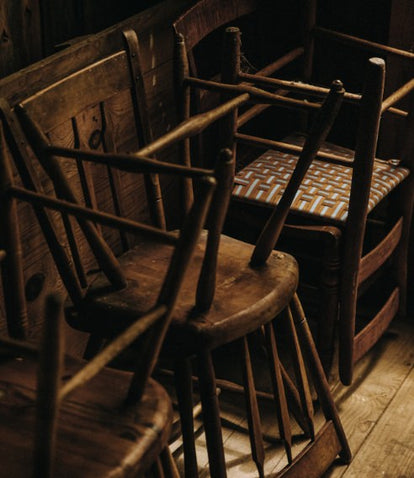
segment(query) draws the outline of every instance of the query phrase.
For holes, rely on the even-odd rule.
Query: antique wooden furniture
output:
[[[57,378],[62,372],[58,361],[50,360],[49,354],[58,353],[51,337],[47,337],[43,367],[56,364],[49,377],[59,401],[90,378],[140,337],[140,353],[132,373],[104,370],[100,381],[94,380],[87,391],[77,392],[61,414],[71,425],[64,427],[66,442],[58,450],[58,469],[53,476],[115,476],[136,476],[144,472],[165,447],[164,460],[171,461],[166,447],[172,418],[170,399],[164,389],[150,378],[156,360],[172,316],[172,312],[184,275],[205,220],[216,181],[212,171],[196,170],[138,158],[119,159],[120,167],[140,176],[162,172],[178,176],[180,181],[192,176],[199,187],[193,204],[184,215],[178,232],[166,232],[163,228],[152,226],[77,203],[68,180],[54,157],[46,158],[43,164],[57,182],[57,198],[44,193],[33,166],[24,153],[24,143],[7,103],[1,103],[2,119],[6,126],[7,143],[1,135],[1,243],[7,252],[3,274],[3,283],[9,332],[12,337],[24,337],[28,331],[21,261],[21,249],[15,198],[31,203],[75,308],[87,315],[92,312],[105,321],[128,317],[128,326],[117,325],[110,333],[102,332],[110,343],[86,365],[78,361],[70,361],[64,375],[67,382],[60,392],[56,389]],[[78,268],[83,273],[79,280],[60,239],[63,232],[58,221],[47,213],[47,208],[61,212],[68,234],[73,232],[67,214],[75,216],[104,272],[86,291],[83,282],[86,278],[85,270]],[[5,413],[26,409],[33,397],[33,391],[21,402],[14,403],[21,387],[35,386],[30,374],[35,370],[32,361],[19,362],[13,359],[2,363],[2,383],[7,391],[1,405],[5,404]],[[134,252],[138,262],[143,255],[152,267],[137,268],[129,255],[116,259],[94,222],[139,236]],[[14,428],[15,454],[3,446],[2,467],[9,469],[14,461],[21,467],[13,476],[24,476],[22,471],[27,463],[17,456],[22,452],[17,435],[27,433],[35,414],[22,414],[19,427],[11,419],[18,419],[20,412],[2,423],[6,440]],[[38,420],[47,420],[47,425],[38,427],[38,434],[52,434],[53,417],[44,414],[52,404],[51,386],[45,382],[46,390],[42,395],[44,403],[38,413]],[[40,444],[39,459],[44,461],[35,465],[37,476],[52,476],[45,467],[49,466],[48,445],[42,447],[46,435],[41,435],[35,441]],[[18,169],[22,178],[23,188],[14,183],[9,155],[10,151],[20,159]],[[80,411],[78,419],[70,418],[74,404]],[[157,275],[156,288],[151,280],[155,269]],[[51,317],[49,327],[55,327],[56,317]],[[87,426],[87,413],[91,413],[91,427]],[[176,472],[170,462],[171,477]],[[18,342],[2,341],[5,346]],[[27,345],[28,350],[33,356],[34,350]],[[46,380],[46,368],[41,376]],[[69,382],[67,373],[74,376]],[[25,350],[23,344],[17,352]]]
[[[210,224],[208,242],[213,232],[216,236],[207,247],[207,251],[220,241],[217,267],[216,288],[211,287],[204,292],[198,285],[196,306],[191,315],[191,324],[184,324],[181,319],[170,329],[174,344],[185,361],[176,367],[177,378],[181,380],[176,386],[182,400],[180,409],[186,455],[186,476],[196,475],[196,465],[192,413],[188,401],[192,394],[188,357],[194,355],[198,357],[198,372],[201,383],[201,395],[209,456],[212,476],[223,476],[225,467],[223,452],[221,448],[221,436],[214,374],[210,353],[215,348],[237,340],[241,348],[240,361],[243,365],[245,393],[253,458],[257,465],[260,476],[264,476],[264,453],[247,337],[259,327],[265,325],[266,344],[278,413],[280,431],[285,443],[289,466],[284,472],[320,474],[330,460],[324,461],[320,455],[324,445],[318,450],[305,449],[301,457],[292,458],[291,433],[287,415],[288,405],[284,394],[289,395],[293,412],[305,430],[312,421],[309,414],[303,423],[302,413],[309,408],[304,402],[297,409],[298,397],[290,380],[278,357],[271,321],[292,299],[288,291],[284,290],[284,298],[280,293],[281,284],[277,285],[274,280],[264,280],[262,266],[272,267],[271,257],[295,192],[322,140],[326,135],[333,121],[334,113],[339,105],[335,100],[341,93],[342,87],[340,82],[334,82],[331,91],[331,97],[324,105],[304,146],[296,170],[279,206],[275,209],[254,248],[223,235],[218,236],[221,226]],[[179,108],[184,125],[189,121],[190,97],[187,57],[182,35],[177,35],[177,65],[176,69],[177,93],[181,100]],[[236,87],[231,92],[239,95],[227,101],[238,107],[250,101],[298,107],[309,106],[257,89],[243,90]],[[234,110],[220,124],[220,129],[229,135],[222,140],[227,146],[232,147]],[[295,361],[301,355],[292,322],[289,331]],[[191,164],[190,144],[188,138],[181,149],[183,164]],[[311,470],[305,464],[307,452],[316,460],[321,459],[320,468]],[[303,397],[308,394],[306,380],[301,371],[297,384]],[[304,318],[300,305],[295,295],[295,318]],[[311,363],[320,362],[314,351],[307,357]],[[214,83],[213,87],[224,92],[228,92],[226,85]],[[206,265],[204,261],[201,279],[207,285]],[[315,379],[319,384],[325,380],[320,368]],[[311,336],[307,335],[303,347],[309,351]],[[184,304],[183,317],[188,314],[188,304]],[[278,317],[273,324],[277,327],[277,322],[283,323],[283,319]],[[216,201],[225,205],[224,196]],[[293,319],[288,308],[288,323]],[[181,369],[189,370],[183,378]],[[315,104],[309,107],[315,109],[321,107]],[[273,304],[269,310],[269,299]],[[208,395],[212,401],[208,405]]]
[[[140,400],[125,402],[129,383],[133,374],[104,367],[112,357],[121,350],[128,341],[137,335],[139,327],[134,323],[127,334],[120,337],[88,363],[64,355],[62,327],[62,298],[50,295],[46,303],[44,333],[41,349],[25,341],[0,337],[0,380],[1,388],[0,415],[2,475],[7,476],[48,477],[69,476],[73,477],[120,476],[179,476],[168,448],[168,438],[172,421],[171,401],[166,391],[155,380],[149,379]]]
[[[292,257],[272,250],[298,182],[332,123],[342,92],[341,84],[335,84],[304,149],[297,180],[287,191],[287,207],[278,209],[255,249],[248,244],[220,235],[232,183],[233,162],[231,150],[221,150],[217,166],[218,186],[213,202],[206,233],[198,244],[173,315],[164,346],[164,354],[172,356],[176,363],[177,387],[186,453],[186,471],[190,476],[197,473],[193,438],[190,357],[197,356],[198,374],[212,476],[226,475],[215,380],[211,351],[221,345],[240,340],[242,359],[246,372],[245,386],[255,459],[263,476],[264,451],[246,336],[263,326],[267,329],[267,342],[275,384],[275,400],[280,411],[278,417],[291,471],[307,466],[308,460],[317,456],[318,465],[312,471],[315,475],[327,468],[337,454],[348,460],[349,450],[295,293],[298,270]],[[153,172],[182,172],[195,178],[213,172],[162,162],[154,163],[145,158],[185,140],[181,149],[187,163],[188,138],[200,132],[213,122],[225,117],[250,99],[250,94],[236,97],[201,115],[190,118],[165,135],[146,145],[139,141],[132,155],[117,153],[117,141],[125,139],[117,133],[116,115],[107,115],[111,105],[131,95],[130,107],[121,109],[137,119],[145,115],[145,96],[135,91],[135,79],[139,77],[139,54],[132,33],[127,33],[128,49],[90,65],[28,98],[15,108],[33,151],[52,182],[58,199],[49,199],[47,206],[67,205],[72,214],[80,213],[73,190],[79,188],[72,169],[62,170],[58,161],[86,160],[129,171],[137,162],[148,165],[148,203],[155,199],[152,220],[164,225],[164,218],[159,206],[160,182]],[[86,289],[86,296],[78,298],[70,271],[60,257],[63,253],[56,245],[51,247],[57,266],[74,304],[67,312],[67,319],[72,326],[92,334],[92,338],[109,339],[128,326],[136,310],[149,305],[139,286],[142,282],[150,289],[161,287],[160,264],[165,262],[169,248],[137,248],[126,237],[126,251],[118,258],[129,286],[118,291],[122,296],[120,308],[106,307],[113,294],[107,290],[101,297],[98,291],[107,289],[107,280],[100,274]],[[286,319],[292,341],[292,353],[297,365],[297,386],[288,376],[278,361],[271,320],[292,301],[298,331],[294,329],[288,312]],[[25,188],[39,190],[41,185],[34,182],[35,172],[30,170],[23,137],[11,111],[3,110],[13,142],[12,152]],[[326,419],[323,429],[314,436],[310,394],[300,348],[300,343],[308,360]],[[292,412],[311,440],[303,453],[293,458],[291,450],[291,433],[285,392],[289,395]],[[100,262],[98,267],[105,268],[109,250],[104,250],[96,230],[80,219],[79,225]],[[64,143],[79,145],[89,130],[82,130],[82,118],[92,110],[96,125],[101,125],[79,149],[65,147]],[[193,188],[190,181],[182,180],[184,211],[188,210],[199,187]],[[73,253],[83,248],[75,229]],[[92,202],[93,194],[85,187],[82,203]],[[270,96],[260,90],[252,93],[255,98],[268,100]],[[17,194],[29,202],[39,196],[26,192]],[[44,235],[50,241],[49,227],[41,217]],[[180,213],[165,221],[173,225],[180,222]],[[79,173],[88,184],[87,171],[79,167]],[[103,220],[105,216],[92,212],[89,217]],[[59,232],[72,235],[69,224]],[[158,232],[161,237],[171,238],[172,232]],[[95,145],[104,148],[104,152],[92,151]],[[134,353],[141,357],[143,348],[138,347]],[[248,265],[254,250],[254,265]],[[285,101],[271,96],[270,100]]]
[[[360,104],[359,129],[355,143],[355,151],[330,144],[324,146],[309,171],[292,206],[282,245],[299,259],[303,271],[302,290],[310,289],[311,296],[318,306],[315,314],[319,323],[317,345],[327,372],[332,362],[336,321],[339,316],[339,367],[341,379],[345,384],[351,384],[353,365],[380,337],[397,312],[404,313],[406,300],[407,252],[413,197],[413,186],[410,174],[412,151],[410,130],[412,122],[409,114],[407,121],[406,145],[403,149],[401,163],[393,157],[391,161],[374,160],[380,115],[388,111],[407,118],[406,112],[397,109],[392,106],[413,89],[414,84],[411,80],[382,103],[383,80],[372,79],[368,72],[364,96],[345,93],[345,99]],[[239,116],[236,138],[239,144],[253,145],[270,150],[258,157],[250,157],[251,164],[236,175],[227,232],[253,242],[263,222],[278,199],[277,189],[283,184],[286,172],[295,161],[295,152],[303,139],[297,133],[283,140],[276,138],[268,140],[244,132],[240,128],[264,110],[262,106],[254,106]],[[289,80],[289,72],[282,78],[267,78],[303,55],[303,78],[308,81],[320,74],[323,52],[317,59],[318,70],[314,66],[314,38],[324,38],[358,45],[376,53],[393,54],[409,58],[410,53],[360,40],[316,26],[316,2],[306,2],[305,45],[298,45],[273,63],[254,74],[243,72],[240,68],[243,58],[239,51],[234,58],[225,64],[234,66],[232,71],[223,71],[222,79],[228,83],[274,88],[281,94],[307,95],[311,98],[323,94],[324,88]],[[204,0],[199,2],[177,20],[174,27],[188,38],[190,65],[197,64],[192,56],[198,43],[215,29],[257,10],[262,2],[237,2],[238,8],[223,7],[217,15],[208,14],[221,8],[212,0]],[[390,289],[378,295],[388,298],[356,329],[357,300],[363,301],[365,292],[392,258]],[[371,60],[367,69],[381,69],[379,60]],[[382,204],[392,202],[390,213],[386,213]]]

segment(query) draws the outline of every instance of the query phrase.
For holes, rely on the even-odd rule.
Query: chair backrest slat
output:
[[[125,49],[115,53],[75,72],[23,101],[23,106],[39,124],[41,130],[52,137],[57,127],[65,131],[65,141],[72,137],[72,146],[81,148],[88,147],[109,152],[118,150],[120,140],[119,133],[112,128],[112,114],[118,115],[116,108],[128,108],[132,115],[133,119],[128,126],[131,132],[135,123],[135,130],[130,138],[134,138],[135,143],[129,149],[141,147],[151,141],[152,137],[142,73],[140,53],[137,36],[131,29],[123,32]],[[165,216],[158,177],[144,175],[143,180],[148,198],[149,213],[153,223],[165,228]],[[125,196],[118,173],[108,168],[107,173],[109,183],[112,189],[112,197],[114,210],[123,215],[127,208]],[[96,206],[97,202],[90,171],[79,163],[83,195],[86,201]],[[85,132],[85,117],[92,128],[86,138],[79,136],[79,129]],[[128,247],[128,239],[121,234],[121,239],[124,249]],[[121,103],[115,102],[117,97]]]
[[[220,152],[216,168],[219,170],[217,175],[219,179],[218,187],[212,203],[208,231],[209,229],[205,255],[197,286],[196,299],[196,308],[200,311],[205,311],[209,309],[213,301],[216,284],[216,274],[220,237],[223,227],[231,195],[232,187],[234,179],[234,156],[232,151],[228,149],[224,149]]]
[[[87,108],[104,101],[116,92],[128,89],[132,87],[127,55],[125,51],[121,51],[99,61],[94,64],[72,74],[22,102],[25,108],[37,121],[42,130],[48,132],[71,118],[75,117]],[[53,111],[50,110],[53,104]]]
[[[137,133],[141,147],[153,141],[153,137],[148,108],[147,99],[142,72],[141,58],[137,35],[131,30],[125,30],[123,34],[128,57],[128,60],[132,82],[132,86],[131,90],[134,109],[135,122],[137,126]],[[158,177],[154,175],[144,175],[147,193],[149,197],[150,213],[154,224],[165,229],[166,225],[165,211],[163,206],[161,189]]]
[[[31,132],[31,138],[35,137],[34,145],[36,154],[43,167],[49,176],[54,186],[57,196],[70,202],[78,204],[78,200],[70,184],[59,163],[58,159],[51,155],[45,153],[43,148],[49,144],[47,139],[36,124],[32,121],[26,111],[20,106],[15,108],[20,112],[20,118],[27,131]],[[78,222],[95,256],[98,263],[109,279],[115,286],[122,287],[125,285],[125,280],[118,263],[113,253],[93,223],[79,218]]]
[[[71,298],[74,303],[79,303],[83,295],[77,276],[74,271],[66,251],[58,237],[55,226],[47,212],[44,208],[35,206],[34,211],[45,238],[52,253],[57,268],[68,292]],[[0,111],[2,116],[4,131],[7,137],[9,147],[12,156],[16,159],[15,164],[24,187],[32,191],[42,191],[41,185],[34,172],[31,162],[26,160],[26,150],[25,148],[26,140],[20,129],[18,124],[8,104],[4,99],[0,98]],[[12,184],[11,170],[7,166],[7,152],[3,150],[1,172],[8,175],[7,183],[2,186],[8,186]],[[21,268],[13,268],[17,273]]]

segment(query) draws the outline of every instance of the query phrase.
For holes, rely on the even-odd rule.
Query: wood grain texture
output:
[[[412,348],[414,333],[412,322],[401,320],[391,326],[389,330],[380,340],[370,353],[365,356],[356,364],[355,375],[356,379],[351,387],[345,387],[339,384],[334,388],[333,393],[355,460],[369,435],[374,434],[376,440],[380,440],[380,434],[376,432],[377,424],[402,385],[410,373],[413,361]],[[346,470],[345,466],[332,470],[328,477],[333,478],[341,476]],[[386,459],[383,451],[380,456]]]
[[[193,309],[195,297],[194,285],[197,281],[205,250],[204,240],[197,245],[193,259],[182,287],[169,334],[171,347],[186,355],[198,351],[202,345],[214,347],[252,332],[264,322],[271,319],[285,307],[290,293],[294,291],[297,281],[297,264],[291,256],[275,252],[271,257],[269,266],[256,270],[249,267],[249,260],[252,249],[248,244],[223,236],[219,252],[219,260],[217,274],[217,287],[215,300],[209,312],[195,313]],[[168,262],[171,246],[156,247],[147,243],[144,249],[131,250],[120,259],[127,274],[129,288],[101,297],[94,297],[99,288],[105,288],[106,284],[104,277],[98,277],[90,293],[93,300],[93,308],[99,308],[100,314],[88,315],[87,321],[75,315],[70,319],[77,328],[90,330],[113,331],[115,317],[118,331],[123,329],[133,317],[151,308],[153,297],[143,294],[140,303],[133,288],[145,288],[149,291],[159,289],[162,279],[162,272]],[[130,313],[121,315],[120,311],[129,309]],[[87,314],[86,304],[83,312]],[[275,290],[274,284],[279,285]],[[191,323],[187,322],[191,316]]]
[[[140,405],[129,409],[122,406],[131,374],[108,369],[90,383],[88,387],[81,389],[64,402],[58,423],[57,456],[54,476],[95,477],[98,472],[100,476],[111,476],[115,469],[119,476],[131,476],[149,465],[155,456],[146,456],[146,452],[152,445],[156,455],[160,450],[169,432],[169,423],[172,418],[169,398],[165,391],[154,381],[150,381]],[[0,446],[2,470],[14,470],[13,476],[26,477],[31,476],[31,454],[26,447],[30,447],[33,443],[35,383],[35,363],[24,360],[11,362],[2,360],[0,381],[2,393],[0,404],[1,413],[8,419],[2,419],[0,426],[2,437],[8,436],[8,443]],[[72,359],[66,359],[64,376],[69,376],[79,369],[80,364]],[[119,410],[114,415],[113,410]]]
[[[411,370],[385,411],[377,423],[375,429],[375,433],[368,437],[359,451],[353,462],[344,474],[344,478],[367,476],[402,477],[409,476],[414,467],[414,402],[412,398],[414,394],[414,370],[411,366]]]

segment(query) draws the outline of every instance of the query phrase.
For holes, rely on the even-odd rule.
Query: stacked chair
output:
[[[412,163],[412,113],[395,108],[394,104],[413,91],[413,79],[383,100],[385,64],[382,58],[371,58],[366,53],[365,84],[362,94],[346,93],[345,100],[355,105],[359,112],[351,122],[359,124],[352,144],[355,150],[329,143],[323,145],[311,166],[293,202],[280,244],[300,261],[302,273],[301,291],[316,308],[317,331],[316,342],[326,372],[330,373],[335,347],[335,333],[338,329],[339,368],[340,378],[345,385],[352,382],[354,363],[377,342],[395,315],[405,313],[407,281],[407,255],[414,189],[410,172]],[[248,129],[252,119],[263,129],[273,120],[265,117],[263,105],[254,105],[239,114],[235,136],[240,155],[226,233],[254,242],[282,192],[304,140],[304,134],[293,133],[281,138],[275,135],[266,139]],[[411,53],[378,44],[320,27],[317,23],[317,1],[306,1],[303,7],[304,27],[292,49],[254,73],[241,70],[255,61],[252,55],[247,60],[240,49],[240,32],[232,31],[233,52],[221,68],[221,79],[226,85],[235,84],[244,89],[260,87],[282,95],[311,102],[327,93],[326,88],[308,83],[311,79],[322,77],[321,68],[329,69],[329,65],[323,66],[324,47],[319,48],[319,40],[333,49],[337,42],[368,52],[383,56],[393,55],[408,61],[414,57]],[[175,22],[174,29],[185,37],[193,80],[188,83],[213,88],[197,76],[197,55],[204,40],[214,32],[239,22],[246,25],[248,16],[257,16],[250,24],[260,24],[260,18],[273,15],[268,3],[257,1],[226,2],[225,7],[213,0],[203,0],[198,2]],[[381,116],[386,113],[394,114],[405,122],[405,141],[388,161],[375,158]],[[212,94],[197,94],[197,104],[201,111],[211,101]],[[371,310],[366,306],[370,289],[378,299],[386,299]],[[252,146],[247,162],[242,153],[243,145]],[[378,278],[385,275],[387,280],[379,295]],[[306,118],[300,116],[295,127],[306,127]],[[269,50],[270,44],[263,44],[261,48]],[[362,317],[361,323],[356,320],[357,314]],[[213,75],[203,80],[216,80]],[[343,63],[341,74],[347,69]],[[274,120],[284,124],[283,118]]]
[[[104,367],[109,359],[128,342],[121,338],[110,345],[92,361],[86,363],[68,356],[64,357],[62,298],[57,295],[50,295],[46,301],[43,338],[40,350],[26,341],[0,337],[1,364],[0,368],[1,396],[0,416],[2,475],[7,476],[47,477],[66,476],[78,477],[115,476],[163,476],[178,477],[179,474],[168,448],[168,439],[172,422],[172,411],[171,400],[163,387],[151,379],[147,381],[142,397],[127,404],[125,399],[132,374]],[[131,338],[136,337],[136,332],[143,327],[134,326],[129,332]]]
[[[181,230],[175,234],[137,222],[83,207],[71,201],[53,198],[43,194],[29,163],[19,165],[25,167],[24,182],[29,188],[15,186],[9,154],[16,146],[12,128],[6,127],[6,135],[1,134],[1,243],[6,252],[2,271],[8,330],[11,338],[0,338],[0,415],[2,476],[69,477],[121,476],[180,476],[169,452],[168,444],[173,418],[171,400],[165,389],[150,377],[172,315],[177,296],[206,217],[216,181],[213,173],[206,171],[196,173],[200,181],[199,194],[185,218]],[[144,290],[146,304],[129,303],[129,325],[111,338],[90,362],[64,356],[62,325],[62,299],[56,295],[49,297],[46,304],[43,339],[39,351],[32,343],[22,340],[28,333],[20,238],[16,204],[16,197],[31,203],[60,268],[69,274],[70,264],[46,208],[77,216],[85,231],[100,244],[105,245],[91,220],[109,225],[116,229],[142,235],[141,247],[157,251],[168,244],[169,254],[158,271],[161,288]],[[122,315],[128,304],[128,297],[136,282],[120,287],[122,276],[119,262],[107,250],[105,264],[117,286],[107,286],[104,306],[101,292],[94,299],[117,316]],[[104,367],[139,338],[144,353],[131,373]],[[186,168],[164,165],[148,160],[137,160],[129,167],[136,174],[156,174],[161,169],[184,178],[195,173]],[[78,284],[74,280],[68,288],[75,305],[82,308],[86,301]],[[3,104],[2,126],[11,120],[7,105]]]
[[[282,476],[320,476],[339,454],[344,461],[350,461],[350,451],[296,291],[298,280],[298,265],[291,255],[274,250],[281,229],[298,186],[332,124],[344,92],[340,82],[334,82],[323,104],[308,105],[254,88],[244,92],[232,87],[232,98],[223,100],[217,107],[194,116],[188,116],[187,58],[182,37],[177,38],[177,78],[180,85],[182,123],[154,141],[141,133],[147,123],[144,91],[136,82],[140,77],[139,50],[134,32],[125,32],[126,48],[84,68],[28,98],[12,110],[3,102],[1,108],[8,144],[22,185],[14,184],[10,174],[3,184],[2,196],[31,204],[72,303],[65,310],[70,325],[91,335],[86,355],[100,357],[100,347],[123,336],[135,323],[145,323],[147,327],[142,339],[131,344],[132,361],[137,367],[128,390],[127,403],[140,396],[162,346],[162,354],[173,360],[184,445],[186,476],[198,476],[194,439],[191,359],[195,357],[211,475],[218,478],[226,475],[216,380],[212,358],[213,350],[231,343],[237,345],[244,378],[242,389],[246,398],[252,454],[260,475],[264,477],[264,447],[249,349],[250,335],[263,332],[272,380],[280,434],[286,450],[287,464],[281,472]],[[232,148],[233,125],[237,108],[251,101],[318,110],[294,173],[279,207],[275,209],[255,246],[221,234],[233,183],[234,163]],[[144,173],[144,180],[136,186],[146,190],[150,224],[138,225],[129,218],[121,218],[124,188],[112,188],[114,200],[110,212],[98,212],[99,202],[88,178],[87,162],[104,165],[112,179],[115,171]],[[219,150],[214,170],[191,166],[190,140],[215,122],[227,133]],[[128,106],[123,108],[136,119],[137,147],[131,154],[117,152],[117,130],[109,111],[119,96]],[[180,207],[172,219],[166,217],[161,206],[161,192],[164,186],[171,193],[177,190],[167,176],[178,175],[182,201],[174,201]],[[280,360],[274,330],[283,324],[286,330],[295,377],[290,376]],[[300,453],[293,455],[291,412],[308,439]],[[320,403],[325,421],[316,432],[308,372]],[[97,127],[80,147],[81,121],[92,109]],[[194,241],[204,214],[214,176],[217,182],[206,225],[199,241]],[[123,249],[116,258],[109,244],[115,239],[106,230],[107,226],[126,231],[120,238]],[[96,260],[91,265],[81,263],[87,243]],[[176,233],[165,228],[184,227],[178,243]],[[190,238],[187,231],[189,221],[198,224]],[[171,162],[178,152],[181,164]],[[169,264],[170,268],[163,283],[163,272]],[[60,211],[51,217],[46,209]],[[171,256],[174,244],[179,251]],[[229,91],[219,85],[225,95]]]

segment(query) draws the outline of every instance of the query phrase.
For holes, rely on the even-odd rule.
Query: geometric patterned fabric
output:
[[[347,220],[349,199],[352,177],[352,168],[315,159],[309,168],[291,206],[291,210],[298,214],[317,216],[338,223],[342,223]],[[236,174],[233,195],[244,201],[256,203],[261,202],[271,206],[277,204],[292,173],[298,159],[296,155],[273,150],[269,150],[255,160]],[[391,162],[375,160],[368,209],[369,213],[384,197],[408,176],[409,172],[406,168],[395,166]],[[354,154],[352,150],[334,145],[326,142],[319,150],[345,156],[352,159]],[[286,139],[287,143],[302,145],[304,140],[303,135],[295,134]]]

